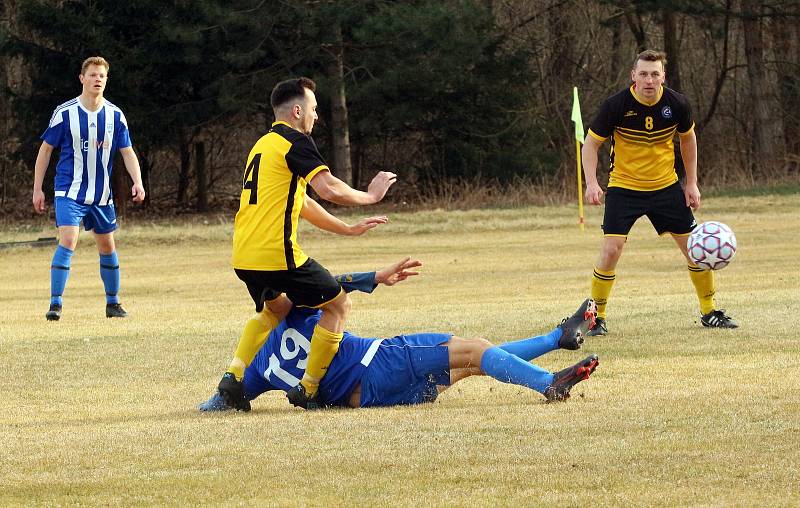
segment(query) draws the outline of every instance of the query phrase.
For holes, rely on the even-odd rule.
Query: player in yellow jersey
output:
[[[604,241],[593,275],[591,295],[598,307],[597,324],[587,335],[604,335],[609,332],[606,323],[606,306],[616,276],[615,270],[630,230],[637,219],[646,215],[659,235],[670,234],[687,260],[689,273],[700,303],[702,325],[709,327],[735,328],[739,325],[724,312],[714,308],[715,283],[713,271],[703,271],[691,262],[687,253],[687,238],[696,224],[692,211],[700,207],[701,197],[697,184],[697,146],[690,106],[684,95],[664,86],[666,57],[664,53],[648,50],[637,55],[631,74],[632,86],[617,93],[604,102],[587,135],[582,151],[583,166],[586,178],[586,198],[588,203],[600,206],[603,193],[597,180],[598,148],[611,137],[611,167],[603,223]],[[675,169],[674,136],[680,136],[680,149],[686,172],[686,180],[682,189]]]
[[[287,314],[293,305],[322,309],[322,314],[313,332],[313,340],[303,379],[286,394],[292,404],[309,409],[316,407],[315,397],[321,380],[338,349],[351,301],[331,274],[322,266],[304,253],[297,241],[298,220],[302,217],[321,229],[344,235],[359,235],[388,220],[383,216],[370,217],[351,226],[333,216],[305,194],[308,184],[324,199],[341,205],[364,205],[380,202],[396,179],[395,173],[379,172],[371,182],[366,192],[356,190],[332,175],[310,135],[318,116],[314,82],[306,77],[279,82],[272,91],[271,100],[275,121],[268,133],[258,140],[250,152],[244,174],[239,210],[235,218],[232,263],[237,275],[245,284],[255,304],[256,315],[246,323],[230,365],[218,386],[219,393],[231,407],[246,411],[251,408],[244,395],[241,381],[246,367],[250,364],[271,331]]]

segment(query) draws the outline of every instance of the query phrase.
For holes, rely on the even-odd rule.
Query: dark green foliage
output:
[[[368,144],[413,139],[420,144],[415,169],[428,178],[469,176],[478,174],[504,179],[536,170],[537,153],[542,150],[523,110],[525,88],[529,86],[530,70],[521,53],[503,48],[503,37],[485,3],[473,1],[447,2],[428,1],[398,3],[382,7],[368,16],[352,35],[359,66],[353,70],[353,83],[349,90],[353,137]]]
[[[724,44],[741,36],[742,3],[729,0],[601,0],[581,6],[566,1],[408,0],[207,0],[162,2],[158,0],[100,0],[84,1],[20,0],[12,6],[0,4],[0,73],[23,71],[25,86],[11,86],[12,79],[1,79],[0,112],[10,118],[0,135],[17,137],[3,158],[2,191],[27,183],[41,134],[55,105],[79,94],[78,72],[82,59],[99,53],[111,63],[107,97],[126,110],[136,148],[154,174],[170,176],[159,180],[179,184],[165,192],[183,202],[207,192],[193,160],[199,152],[207,154],[208,186],[222,181],[227,197],[236,193],[246,149],[228,145],[228,139],[260,136],[271,122],[270,90],[278,80],[305,75],[317,80],[321,118],[314,135],[324,156],[330,160],[332,141],[340,133],[331,131],[332,66],[341,43],[353,173],[362,186],[377,168],[398,171],[402,181],[437,182],[447,178],[484,178],[508,183],[519,177],[538,179],[574,173],[574,145],[569,118],[572,85],[580,87],[586,125],[602,99],[615,89],[640,45],[661,47],[664,35],[657,32],[670,12],[677,28],[674,63],[682,62],[682,84],[694,103],[702,129],[700,158],[720,121],[744,132],[751,118],[734,103],[748,89],[742,61]],[[781,26],[784,34],[772,40],[782,48],[771,63],[779,77],[777,90],[783,105],[795,105],[798,95],[796,34],[797,2],[768,1],[759,11],[772,29]],[[798,125],[788,106],[782,115],[788,154],[796,153]],[[705,66],[714,71],[695,79]],[[734,149],[727,157],[740,157]]]

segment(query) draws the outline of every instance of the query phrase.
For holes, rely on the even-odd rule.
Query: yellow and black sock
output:
[[[276,327],[278,323],[278,319],[270,310],[265,308],[265,309],[247,322],[241,335],[233,358],[227,372],[233,373],[238,380],[242,379],[244,374],[244,370],[252,361],[257,353],[265,342],[270,331]]]
[[[704,270],[692,264],[688,265],[689,274],[699,300],[701,313],[704,315],[714,311],[714,303],[715,289],[714,272],[711,270]]]
[[[343,336],[343,332],[332,332],[324,328],[323,329],[318,323],[313,332],[307,366],[301,383],[305,389],[307,396],[311,397],[315,395],[319,387],[319,383],[324,376],[338,349]]]
[[[597,305],[597,316],[605,320],[606,318],[606,307],[615,279],[615,270],[602,270],[596,267],[594,269],[591,285],[591,296]]]

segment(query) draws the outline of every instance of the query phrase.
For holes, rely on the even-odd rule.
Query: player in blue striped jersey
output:
[[[120,284],[119,265],[113,234],[117,227],[111,187],[112,167],[115,154],[119,151],[133,182],[131,193],[134,202],[142,202],[145,196],[139,163],[133,149],[126,119],[122,111],[103,96],[108,76],[109,64],[103,57],[90,57],[83,62],[79,79],[82,85],[81,95],[58,106],[55,110],[45,131],[41,137],[43,141],[36,159],[32,202],[36,213],[44,213],[46,209],[42,184],[53,150],[58,147],[60,154],[56,167],[54,201],[59,241],[51,266],[51,303],[46,316],[47,320],[60,320],[62,308],[62,297],[69,274],[71,259],[77,243],[81,221],[87,231],[93,231],[100,256],[100,275],[106,290],[106,317],[125,317],[127,314],[120,304],[118,295]]]
[[[548,401],[565,400],[576,383],[588,378],[599,363],[597,356],[591,355],[574,365],[554,374],[531,363],[532,359],[559,348],[579,349],[587,331],[594,323],[597,308],[592,300],[586,300],[573,315],[546,334],[496,346],[484,339],[466,339],[451,334],[429,333],[402,335],[387,339],[363,338],[345,331],[339,350],[320,385],[317,403],[308,409],[324,406],[343,407],[362,407],[416,404],[434,401],[441,391],[455,382],[473,375],[488,375],[500,381],[525,386],[543,394]],[[314,328],[321,314],[319,310],[303,307],[293,307],[285,319],[274,328],[244,375],[243,384],[247,404],[239,409],[250,410],[249,401],[268,391],[281,390],[285,392],[296,386],[304,373]],[[411,270],[421,265],[418,261],[407,258],[380,271],[341,275],[336,279],[346,291],[359,290],[370,294],[379,283],[391,286],[417,273]],[[232,409],[217,391],[211,398],[198,408],[202,411],[223,411]]]

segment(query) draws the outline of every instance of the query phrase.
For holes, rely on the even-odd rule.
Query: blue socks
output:
[[[552,384],[555,375],[509,352],[501,347],[492,347],[485,351],[481,359],[481,370],[486,374],[502,382],[515,384],[527,387],[542,393]],[[534,338],[516,342],[521,343],[538,339]],[[526,346],[519,345],[520,349]]]
[[[62,305],[62,297],[69,275],[71,261],[74,251],[59,245],[54,254],[51,265],[51,305]]]
[[[118,257],[116,251],[109,254],[100,254],[100,273],[105,289],[107,304],[119,304],[118,294],[120,286],[120,278]]]
[[[561,328],[556,328],[547,334],[500,345],[499,348],[526,361],[530,361],[546,353],[550,352],[559,348],[559,340],[562,334]]]

